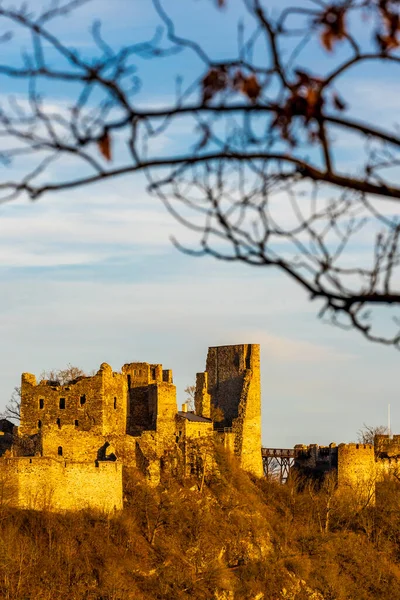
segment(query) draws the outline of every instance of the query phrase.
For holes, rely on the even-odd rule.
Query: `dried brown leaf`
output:
[[[335,43],[340,40],[344,39],[347,35],[345,20],[346,13],[344,7],[331,6],[324,11],[319,18],[318,21],[324,27],[321,33],[320,39],[323,46],[328,52],[331,52]]]
[[[111,156],[111,139],[108,132],[106,131],[102,137],[97,141],[98,148],[103,157],[108,161],[110,161],[112,157]]]
[[[241,91],[253,102],[255,102],[259,96],[262,88],[258,81],[256,76],[253,74],[248,77],[243,79],[241,86]]]
[[[202,81],[203,95],[203,102],[205,103],[209,100],[213,98],[216,93],[226,88],[228,82],[227,77],[226,71],[222,68],[212,68],[205,76]]]

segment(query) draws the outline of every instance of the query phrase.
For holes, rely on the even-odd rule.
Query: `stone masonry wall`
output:
[[[150,387],[149,395],[150,401],[150,406],[154,406],[155,416],[156,430],[161,439],[160,440],[163,445],[167,444],[171,444],[175,437],[175,419],[177,412],[176,389],[175,385],[162,381]]]
[[[261,452],[261,402],[260,379],[260,346],[255,344],[243,344],[241,345],[223,346],[209,348],[206,365],[206,370],[208,377],[208,391],[213,405],[222,409],[224,413],[224,421],[217,426],[222,428],[232,428],[235,435],[235,453],[239,458],[242,468],[260,477],[263,475]]]
[[[195,410],[197,415],[207,418],[210,418],[211,410],[211,397],[208,391],[208,372],[201,372],[196,374],[195,404]]]
[[[260,380],[260,350],[259,345],[252,345],[247,347],[246,352],[248,363],[251,367],[246,369],[243,387],[240,399],[238,411],[238,417],[233,424],[233,430],[235,434],[235,451],[240,457],[240,462],[243,469],[261,477],[263,474],[262,459],[260,450],[261,446],[261,403]]]
[[[61,460],[39,457],[25,458],[16,458],[0,459],[0,473],[7,471],[10,485],[18,490],[11,503],[18,508],[42,510],[46,509],[58,511],[69,510],[77,510],[89,508],[100,510],[107,513],[122,509],[122,464],[117,462],[102,462],[97,465],[85,463],[71,463]]]
[[[21,420],[19,430],[20,435],[32,435],[39,432],[42,426],[60,428],[66,425],[77,425],[83,431],[90,431],[101,435],[103,427],[103,373],[101,369],[95,376],[79,378],[76,382],[63,386],[53,384],[47,381],[42,381],[37,385],[35,375],[26,373],[22,374],[21,387]]]
[[[126,433],[127,429],[128,413],[127,414],[128,404],[128,390],[127,379],[125,375],[119,373],[115,373],[110,366],[103,363],[103,427],[102,431],[103,435],[107,435],[111,434],[118,435],[122,435]]]
[[[350,492],[364,502],[369,500],[374,503],[376,478],[377,477],[376,468],[374,446],[367,444],[340,444],[338,447],[338,489],[345,493]]]

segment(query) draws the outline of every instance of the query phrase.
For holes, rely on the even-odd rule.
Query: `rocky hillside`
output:
[[[126,509],[111,520],[99,514],[83,513],[61,515],[16,511],[7,508],[6,501],[0,494],[0,597],[9,600],[172,600],[189,599],[214,600],[371,600],[400,598],[400,491],[397,482],[388,482],[383,488],[376,508],[366,507],[339,497],[329,479],[319,488],[311,482],[295,478],[285,486],[265,481],[251,481],[225,453],[218,453],[219,473],[202,480],[165,480],[160,488],[151,488],[137,473],[131,473],[127,482]]]

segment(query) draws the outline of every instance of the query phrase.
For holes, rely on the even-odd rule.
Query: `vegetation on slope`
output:
[[[318,490],[313,483],[294,477],[285,487],[267,480],[251,481],[225,453],[218,453],[220,475],[208,479],[201,489],[198,481],[165,480],[160,488],[152,488],[137,474],[131,474],[127,482],[125,511],[112,518],[86,512],[62,515],[12,510],[3,504],[0,509],[0,597],[9,600],[176,600],[192,598],[201,600],[224,599],[360,600],[400,598],[400,486],[395,482],[387,482],[376,507],[363,507],[337,495],[329,479]]]

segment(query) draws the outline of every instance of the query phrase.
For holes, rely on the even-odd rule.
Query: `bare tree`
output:
[[[375,436],[380,435],[384,435],[388,434],[388,428],[382,425],[378,426],[371,426],[364,423],[363,427],[358,431],[357,436],[358,442],[362,444],[367,444],[374,445],[375,440]]]
[[[68,363],[64,369],[53,369],[46,371],[47,370],[42,371],[39,377],[40,380],[44,379],[48,380],[55,381],[60,385],[67,385],[79,377],[86,376],[86,374],[81,368]]]
[[[151,0],[167,38],[158,29],[153,38],[114,49],[104,38],[98,21],[92,27],[92,39],[98,54],[87,59],[54,34],[53,22],[91,0],[60,0],[38,13],[33,9],[0,7],[3,48],[19,42],[18,32],[30,34],[31,48],[23,52],[20,62],[1,60],[0,77],[26,82],[26,98],[3,101],[0,112],[1,160],[16,163],[18,176],[0,183],[1,198],[8,201],[23,193],[34,199],[45,193],[77,188],[122,175],[145,171],[151,192],[158,195],[170,212],[198,235],[198,248],[184,248],[188,252],[264,267],[276,267],[304,288],[310,299],[320,300],[320,315],[331,323],[361,332],[367,339],[400,347],[400,321],[396,313],[400,302],[399,278],[400,188],[398,177],[400,138],[398,126],[386,128],[359,116],[367,114],[367,94],[352,107],[352,86],[343,86],[346,77],[354,80],[357,70],[368,65],[383,65],[395,80],[400,61],[400,30],[399,3],[395,0],[307,0],[272,11],[267,0],[240,0],[248,25],[238,24],[236,55],[220,60],[176,28],[162,0]],[[179,78],[175,99],[158,108],[143,108],[134,98],[139,89],[146,86],[146,76],[138,71],[141,59],[161,60],[181,52],[195,57],[192,79],[185,86]],[[162,155],[153,150],[156,137],[173,133],[183,123],[188,133],[178,152],[168,146]],[[46,95],[47,84],[62,84],[68,97],[68,107],[50,105]],[[351,164],[340,159],[343,135],[355,140]],[[330,57],[324,74],[316,72],[314,54],[319,51]],[[214,6],[204,0],[204,11],[229,10],[232,0],[215,0]],[[54,161],[61,165],[72,162],[77,168],[52,170]],[[113,144],[123,139],[125,152],[113,153]],[[308,45],[314,52],[303,53]]]
[[[21,387],[15,386],[9,401],[8,402],[3,413],[0,413],[0,416],[13,422],[18,424],[20,420],[20,415],[21,393]]]
[[[185,401],[188,407],[189,412],[190,411],[194,411],[195,409],[195,396],[196,386],[194,385],[187,385],[184,391],[186,395],[187,396]]]
[[[57,382],[58,385],[67,385],[77,378],[87,374],[80,368],[69,363],[64,369],[54,369],[47,371],[42,371],[39,377],[41,379],[45,379]],[[21,387],[16,386],[14,389],[10,399],[7,404],[4,411],[0,415],[1,416],[18,424],[20,421],[21,397]]]

